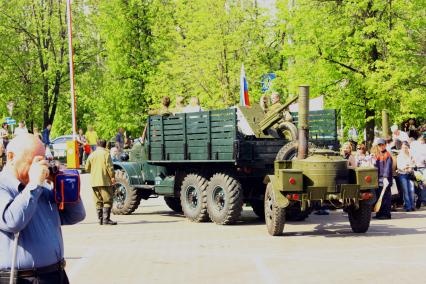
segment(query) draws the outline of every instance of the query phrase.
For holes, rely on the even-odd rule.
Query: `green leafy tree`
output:
[[[359,128],[366,127],[367,140],[370,144],[373,140],[375,123],[379,118],[381,109],[386,108],[390,110],[395,120],[399,120],[404,114],[419,115],[421,111],[412,112],[414,107],[426,102],[424,94],[424,68],[417,65],[424,66],[424,45],[424,6],[421,1],[383,0],[343,1],[297,0],[294,9],[288,9],[289,1],[282,1],[280,17],[283,21],[283,27],[295,43],[284,46],[283,53],[286,58],[292,58],[294,62],[285,73],[289,88],[293,90],[300,83],[308,83],[313,86],[313,93],[324,94],[329,106],[341,109],[343,119],[347,126],[355,125]],[[412,104],[413,97],[417,104]]]

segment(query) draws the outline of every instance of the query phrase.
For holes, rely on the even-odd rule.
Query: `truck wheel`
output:
[[[265,212],[264,201],[262,200],[254,200],[256,201],[251,201],[250,204],[252,208],[254,213],[260,218],[258,219],[265,220]]]
[[[281,235],[283,231],[286,219],[286,212],[285,208],[279,208],[275,203],[275,196],[272,188],[272,184],[268,183],[265,194],[264,209],[265,207],[265,219],[268,232],[270,235],[275,236]]]
[[[298,142],[296,141],[291,141],[283,146],[279,151],[276,156],[275,160],[281,161],[284,160],[290,160],[294,159],[297,155],[298,149]],[[308,146],[309,150],[317,148],[318,147],[314,144],[310,142],[308,142]]]
[[[288,121],[280,123],[278,129],[280,130],[283,137],[284,138],[290,141],[296,141],[298,138],[298,130],[296,126],[291,122],[286,122]]]
[[[129,184],[128,176],[126,172],[122,170],[115,170],[115,177],[116,183],[113,188],[113,203],[112,210],[113,214],[118,215],[128,215],[135,211],[138,207],[140,203],[141,197],[137,190]]]
[[[352,206],[348,207],[348,215],[351,227],[353,232],[356,233],[365,233],[368,229],[370,224],[372,207],[369,203],[364,201],[359,201],[359,206],[358,210],[355,206]]]
[[[207,210],[207,198],[206,194],[208,182],[205,177],[197,174],[188,174],[184,179],[181,186],[180,199],[182,210],[185,216],[190,220],[196,222],[204,222],[209,220]]]
[[[182,213],[182,207],[180,201],[180,199],[175,197],[164,197],[165,202],[169,208],[173,210],[174,212],[178,213]]]
[[[235,223],[238,219],[240,217],[243,205],[243,199],[242,188],[240,182],[234,178],[226,174],[218,173],[213,175],[209,182],[207,192],[207,209],[211,220],[217,224],[226,225]]]
[[[286,209],[286,220],[289,221],[303,221],[308,217],[312,210],[310,209],[312,208],[308,208],[304,211],[301,210],[301,206],[300,202],[292,202]]]

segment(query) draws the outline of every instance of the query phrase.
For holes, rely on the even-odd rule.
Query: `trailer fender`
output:
[[[288,207],[290,203],[281,190],[278,179],[274,176],[276,175],[267,175],[264,180],[265,185],[266,184],[271,183],[275,197],[276,206],[280,208],[284,208]]]
[[[142,173],[142,164],[137,162],[113,162],[114,170],[121,170],[125,171],[129,179],[129,185],[134,186],[132,187],[137,187],[144,184],[144,179]]]

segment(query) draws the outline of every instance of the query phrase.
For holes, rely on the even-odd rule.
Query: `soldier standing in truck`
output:
[[[148,111],[148,114],[151,115],[171,115],[172,113],[169,108],[170,104],[170,99],[168,96],[164,96],[162,99],[162,105],[161,109],[153,110]]]

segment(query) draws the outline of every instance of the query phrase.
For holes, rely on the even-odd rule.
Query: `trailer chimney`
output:
[[[309,101],[309,86],[299,86],[299,96],[298,103],[299,107],[298,118],[298,147],[298,152],[297,159],[306,159],[308,152],[308,144],[309,132],[308,123]]]
[[[390,136],[390,133],[389,128],[390,130],[389,123],[389,115],[387,110],[385,109],[383,110],[382,111],[382,124],[383,138]]]

